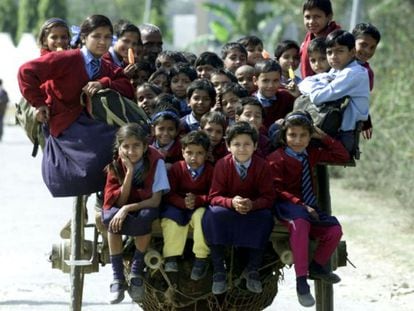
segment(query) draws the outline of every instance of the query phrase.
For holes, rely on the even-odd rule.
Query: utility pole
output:
[[[152,4],[152,0],[146,0],[145,3],[144,13],[143,20],[144,23],[149,23],[150,21],[150,17]]]
[[[351,17],[350,22],[350,31],[352,31],[358,22],[358,17],[361,16],[360,12],[362,5],[362,0],[353,0],[352,5]]]

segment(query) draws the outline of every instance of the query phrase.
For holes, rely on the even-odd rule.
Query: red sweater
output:
[[[285,117],[288,113],[292,111],[295,98],[285,89],[279,89],[276,93],[276,101],[274,101],[270,107],[264,107],[265,115],[263,121],[263,125],[266,129],[265,133],[267,134],[268,128],[277,120]]]
[[[49,106],[50,112],[50,119],[49,123],[50,131],[53,136],[57,136],[78,118],[84,107],[80,103],[80,98],[83,88],[90,80],[86,71],[84,59],[79,49],[66,51],[52,52],[24,64],[19,68],[18,79],[20,90],[23,96],[33,107],[39,107],[45,104]],[[99,82],[106,88],[114,89],[129,98],[134,98],[134,90],[128,79],[125,77],[121,68],[117,68],[105,61],[102,61]],[[43,83],[44,87],[40,88]]]
[[[158,160],[163,158],[161,154],[157,150],[150,146],[149,146],[147,151],[149,162],[149,169],[146,175],[143,188],[132,188],[127,201],[126,204],[135,203],[142,201],[151,197],[153,193],[152,192],[152,187],[153,185],[155,172],[157,165]],[[114,206],[121,193],[121,187],[122,185],[119,180],[111,170],[107,175],[106,183],[104,191],[104,203],[103,208],[108,209]],[[126,172],[126,168],[122,163],[121,159],[118,159],[118,163],[124,171],[124,175]]]
[[[287,200],[295,204],[304,204],[301,199],[302,197],[302,165],[300,161],[291,156],[287,155],[284,148],[279,148],[266,158],[271,167],[271,172],[274,185],[278,199]],[[326,136],[322,141],[325,147],[321,148],[309,147],[307,149],[309,164],[311,171],[311,176],[313,176],[313,169],[315,165],[322,162],[341,163],[349,161],[349,154],[340,142],[328,136]]]
[[[206,162],[202,174],[195,179],[192,178],[187,168],[187,165],[185,161],[180,161],[175,163],[174,163],[168,172],[170,187],[170,191],[165,197],[165,202],[181,209],[186,209],[184,199],[187,193],[192,193],[196,195],[195,207],[207,206],[208,202],[208,195],[213,175],[213,167],[210,163]]]
[[[307,50],[311,40],[315,38],[315,35],[308,31],[301,46],[300,53],[300,64],[301,78],[303,79],[308,76],[314,75],[315,73],[311,68],[310,66],[308,52]],[[330,33],[335,30],[341,28],[340,25],[336,24],[335,21],[331,21],[333,22],[330,22],[325,30],[321,36],[325,37]]]
[[[232,208],[232,199],[237,195],[252,200],[253,206],[253,210],[271,208],[275,197],[274,188],[270,180],[271,179],[270,168],[266,161],[255,155],[252,156],[252,160],[247,172],[246,178],[242,180],[239,175],[235,166],[235,163],[231,154],[229,154],[217,162],[215,166],[212,184],[210,190],[209,197],[211,205],[217,205],[228,208]]]

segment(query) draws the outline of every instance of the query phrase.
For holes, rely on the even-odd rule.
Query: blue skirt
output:
[[[187,210],[181,209],[169,204],[165,204],[162,208],[160,214],[160,218],[167,218],[172,220],[176,222],[178,225],[183,226],[187,225],[190,222],[192,215],[196,209],[192,210],[188,209]]]
[[[205,238],[208,244],[213,245],[222,245],[260,249],[264,249],[271,233],[274,223],[273,216],[271,210],[267,209],[252,211],[244,215],[240,214],[234,210],[219,206],[209,206],[204,215],[202,221],[202,226]]]
[[[103,190],[106,179],[104,168],[112,159],[113,147],[114,139],[117,128],[92,119],[83,112],[77,120],[73,123],[57,137],[45,133],[46,141],[43,153],[42,166],[42,174],[44,182],[53,196],[58,197],[74,196],[88,194]]]
[[[152,222],[158,218],[159,213],[158,208],[144,208],[132,213],[128,213],[122,225],[121,231],[115,233],[124,235],[133,236],[140,236],[145,235],[151,233],[152,227]],[[105,226],[108,228],[110,222],[115,215],[120,209],[116,207],[112,207],[109,209],[102,209],[102,220]],[[109,232],[114,233],[112,231],[108,229]]]
[[[313,225],[328,226],[339,225],[339,222],[336,217],[328,215],[323,211],[316,207],[314,207],[319,216],[319,221],[317,221],[313,218],[310,215],[307,211],[302,205],[294,204],[288,201],[277,201],[274,206],[274,210],[278,219],[284,221],[288,221],[298,219],[304,219],[308,221]]]

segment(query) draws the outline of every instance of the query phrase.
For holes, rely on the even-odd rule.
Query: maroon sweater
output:
[[[192,193],[196,195],[195,207],[207,206],[208,202],[208,194],[210,187],[213,174],[213,167],[210,163],[206,162],[202,174],[195,179],[192,178],[187,168],[187,165],[185,161],[181,161],[174,163],[168,172],[170,187],[170,191],[165,197],[165,202],[181,209],[186,209],[184,199],[187,193]]]
[[[253,204],[253,210],[271,208],[275,197],[274,188],[270,180],[271,179],[270,168],[266,161],[255,155],[252,156],[252,160],[247,172],[246,178],[242,180],[239,175],[235,166],[235,163],[231,154],[229,154],[217,162],[215,166],[212,184],[210,190],[209,197],[211,205],[217,205],[228,208],[232,208],[232,199],[237,195],[251,200]]]
[[[291,203],[303,205],[302,199],[302,165],[300,161],[291,156],[287,155],[284,148],[279,148],[266,158],[271,167],[271,172],[274,185],[278,199],[291,201]],[[315,165],[321,162],[340,163],[349,161],[349,154],[340,142],[328,136],[327,136],[321,141],[325,146],[321,148],[309,147],[306,149],[308,154],[309,166],[311,170],[311,176],[313,176],[312,172]]]
[[[39,107],[45,104],[49,106],[50,112],[50,118],[49,123],[50,131],[53,136],[57,136],[78,118],[84,107],[80,103],[80,98],[83,88],[90,80],[86,71],[84,59],[79,49],[48,53],[34,60],[28,62],[22,65],[19,70],[18,77],[19,86],[22,94],[32,106]],[[134,98],[134,89],[126,77],[125,77],[121,68],[117,68],[113,65],[105,61],[102,61],[99,81],[104,87],[114,89],[129,98]]]

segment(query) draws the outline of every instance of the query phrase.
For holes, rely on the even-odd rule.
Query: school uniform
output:
[[[319,209],[318,209],[316,200],[312,203],[306,202],[302,192],[303,188],[303,164],[302,160],[304,156],[307,159],[309,167],[309,174],[313,177],[313,170],[316,165],[321,162],[330,162],[341,163],[349,160],[349,154],[340,142],[326,135],[322,141],[323,146],[318,148],[309,146],[304,153],[299,155],[294,152],[289,147],[283,147],[279,148],[268,156],[267,160],[270,165],[273,183],[277,194],[277,198],[274,209],[278,219],[289,229],[290,235],[290,245],[293,253],[296,275],[303,276],[307,274],[308,264],[308,251],[309,237],[317,238],[320,242],[316,250],[314,260],[322,265],[326,264],[337,245],[342,234],[340,225],[336,218],[328,215]],[[305,205],[313,206],[318,214],[320,219],[319,221],[314,220],[307,211]],[[314,181],[312,179],[311,188],[315,200],[316,198]]]
[[[266,132],[269,128],[276,120],[283,119],[287,114],[293,110],[293,106],[295,98],[285,89],[280,88],[272,98],[267,98],[262,95],[259,91],[254,95],[262,105],[264,109],[264,114],[263,125],[265,128],[264,132]]]
[[[274,190],[272,184],[268,182],[271,177],[270,172],[270,168],[265,160],[255,155],[252,156],[247,171],[246,177],[242,179],[233,156],[229,154],[217,162],[214,169],[213,179],[209,194],[210,205],[204,215],[202,222],[205,237],[209,245],[226,245],[260,249],[264,248],[273,227],[273,218],[271,212],[271,208],[274,198]],[[244,215],[236,212],[232,206],[232,199],[237,195],[252,200],[253,206],[252,210]]]
[[[201,221],[208,203],[208,194],[210,187],[213,174],[213,166],[207,162],[201,167],[195,171],[190,168],[185,161],[180,161],[173,164],[168,173],[171,190],[165,197],[163,203],[163,207],[161,211],[161,226],[163,231],[164,241],[163,253],[164,257],[178,256],[182,255],[186,241],[189,227],[193,227],[193,252],[197,258],[206,258],[209,253],[209,249],[205,241],[201,225]],[[186,208],[185,199],[187,193],[192,193],[196,195],[195,206],[193,210]]]
[[[198,120],[197,120],[192,112],[191,112],[180,119],[180,127],[183,131],[183,133],[188,133],[192,131],[197,130],[200,128],[200,124]]]
[[[148,171],[143,176],[143,160],[139,161],[135,166],[134,171],[134,179],[129,196],[125,204],[137,203],[150,198],[156,192],[162,191],[163,193],[169,191],[170,188],[164,161],[162,156],[154,147],[149,146],[147,152],[149,163]],[[159,217],[159,208],[150,207],[152,208],[143,208],[128,214],[123,223],[121,231],[115,233],[135,236],[140,236],[150,233],[153,220]],[[102,215],[103,222],[107,227],[112,219],[122,206],[117,206],[116,203],[121,193],[122,184],[113,172],[108,172],[104,193],[104,201]],[[126,169],[119,158],[118,163],[126,174]]]
[[[309,62],[308,47],[312,39],[316,38],[315,37],[311,32],[307,32],[303,41],[300,48],[300,70],[302,79],[306,78],[306,77],[314,75],[315,73],[312,69]],[[337,29],[341,29],[340,25],[336,24],[335,21],[331,21],[327,26],[325,30],[320,36],[325,37],[330,33]]]
[[[364,62],[358,61],[358,63],[362,66],[367,69],[369,79],[369,83],[370,91],[372,92],[374,85],[374,73],[368,62]]]
[[[261,133],[259,133],[258,143],[257,148],[255,152],[255,154],[264,159],[265,159],[270,152],[270,147],[271,147],[270,143],[270,139],[265,135]]]
[[[105,53],[102,57],[102,59],[113,64],[118,67],[123,68],[125,68],[127,64],[121,59],[118,57],[113,47],[110,47],[107,53]]]
[[[120,69],[103,60],[97,60],[98,66],[92,67],[94,59],[91,53],[85,47],[80,49],[48,53],[36,59],[23,64],[19,69],[18,80],[21,92],[31,105],[37,108],[46,104],[50,111],[50,118],[45,133],[46,142],[42,162],[42,175],[45,183],[54,197],[81,195],[101,191],[105,183],[104,167],[112,160],[112,146],[116,128],[90,118],[85,109],[80,103],[82,88],[90,81],[96,80],[102,84],[104,88],[111,88],[130,98],[134,98],[134,89]]]
[[[225,156],[229,154],[229,152],[225,142],[223,138],[220,143],[213,147],[212,146],[211,154],[211,158],[210,156],[207,160],[214,165],[216,162]]]
[[[179,161],[183,160],[182,153],[182,149],[181,144],[178,137],[171,142],[171,143],[166,146],[161,147],[159,146],[157,141],[155,139],[152,143],[152,146],[158,150],[164,155],[164,159],[166,163],[170,163],[172,164],[178,161]]]

